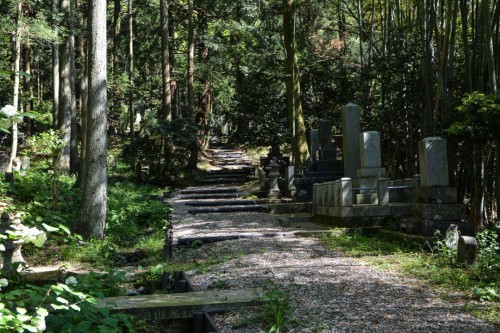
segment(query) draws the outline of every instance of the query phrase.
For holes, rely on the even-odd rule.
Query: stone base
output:
[[[339,217],[378,217],[389,216],[392,214],[390,206],[366,205],[359,205],[361,206],[339,207],[327,207],[321,206],[313,207],[313,214],[318,215],[330,216]]]
[[[416,218],[424,220],[437,221],[460,221],[465,214],[465,205],[461,203],[447,204],[428,204],[418,203],[414,205],[414,213]]]
[[[366,193],[366,191],[370,191],[368,193],[372,191],[376,191],[378,187],[378,182],[376,178],[358,178],[352,180],[353,188],[364,188],[368,190],[361,190],[360,189],[360,193]]]
[[[377,205],[378,203],[378,194],[376,193],[372,193],[370,194],[366,193],[362,193],[360,194],[356,194],[356,203],[359,205],[373,204]]]
[[[445,235],[448,228],[451,224],[458,224],[458,221],[441,221],[425,220],[421,220],[420,223],[420,233],[424,236],[434,236],[436,229],[440,231],[441,235]]]
[[[331,159],[333,160],[318,160],[316,163],[316,171],[320,172],[329,171],[341,171],[343,166],[342,161],[335,160]]]
[[[385,177],[386,175],[386,169],[384,168],[363,168],[357,170],[356,174],[358,178],[374,178]]]
[[[418,203],[443,204],[453,203],[457,203],[457,189],[453,187],[438,187],[434,188],[420,188],[416,189],[416,198]]]

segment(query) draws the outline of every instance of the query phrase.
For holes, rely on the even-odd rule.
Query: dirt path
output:
[[[288,323],[289,332],[500,332],[499,327],[478,319],[462,311],[465,302],[458,296],[443,300],[431,288],[418,281],[403,277],[395,273],[377,271],[360,259],[348,257],[328,250],[323,242],[319,239],[294,235],[294,230],[306,228],[321,228],[308,223],[302,223],[284,228],[280,226],[276,217],[262,212],[203,213],[194,215],[187,212],[190,208],[181,194],[177,194],[169,201],[174,210],[174,234],[176,238],[190,236],[279,233],[283,236],[235,240],[206,244],[196,248],[186,248],[176,253],[176,260],[191,260],[201,262],[212,259],[213,265],[186,273],[197,290],[222,289],[235,289],[272,286],[288,293],[291,307]],[[222,332],[258,332],[267,328],[262,322],[257,309],[243,309],[237,312],[214,316]],[[192,190],[224,187],[228,185],[203,185]]]

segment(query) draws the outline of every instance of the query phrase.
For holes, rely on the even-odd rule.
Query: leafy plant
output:
[[[264,287],[265,303],[263,311],[263,316],[270,324],[269,333],[278,333],[283,331],[285,320],[291,315],[292,307],[289,301],[289,294],[279,286],[270,280],[267,280]]]

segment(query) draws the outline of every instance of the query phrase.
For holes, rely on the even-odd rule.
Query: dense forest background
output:
[[[362,107],[362,130],[380,130],[384,163],[392,179],[409,177],[418,172],[417,141],[427,136],[447,137],[451,179],[468,205],[471,219],[476,225],[487,224],[497,217],[498,195],[494,195],[498,177],[500,99],[497,89],[500,55],[500,0],[314,0],[243,0],[239,1],[181,0],[48,1],[32,0],[3,0],[0,6],[0,107],[9,104],[28,115],[19,124],[19,145],[21,153],[53,155],[55,168],[62,172],[84,174],[86,135],[91,122],[98,123],[87,107],[93,94],[88,94],[90,59],[101,51],[107,51],[107,98],[105,102],[109,144],[124,143],[122,151],[136,170],[148,164],[150,180],[159,183],[175,182],[177,173],[186,166],[195,170],[199,152],[207,147],[209,134],[225,137],[233,143],[259,147],[279,142],[296,154],[296,165],[308,158],[302,147],[308,130],[316,127],[320,119],[333,119],[335,131],[340,133],[340,107],[351,101]],[[92,11],[97,2],[107,6],[106,26],[92,24]],[[11,151],[15,127],[0,136],[2,151]],[[107,49],[92,42],[92,34],[101,28],[106,32]]]

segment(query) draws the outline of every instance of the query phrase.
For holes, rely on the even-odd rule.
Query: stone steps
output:
[[[211,194],[209,193],[207,194],[192,194],[184,195],[180,198],[182,199],[189,200],[197,200],[216,199],[223,199],[240,198],[242,194],[236,193],[215,193]]]
[[[187,211],[191,214],[210,213],[217,213],[240,212],[268,212],[268,205],[236,205],[234,206],[229,206],[211,207],[195,208]]]
[[[181,189],[180,194],[213,194],[230,193],[234,193],[238,192],[238,188],[234,187],[229,187],[225,188],[213,188],[203,189],[205,188],[198,189],[200,188],[194,189],[188,189],[182,190]]]
[[[214,185],[233,184],[238,184],[246,182],[248,180],[245,176],[245,178],[238,177],[240,178],[234,178],[218,177],[220,178],[215,178],[201,179],[197,181],[198,184],[203,185]]]
[[[199,201],[192,201],[184,202],[185,205],[196,207],[204,207],[209,206],[207,207],[222,206],[226,206],[249,205],[255,205],[268,203],[268,199],[261,199],[257,200],[221,200]]]

